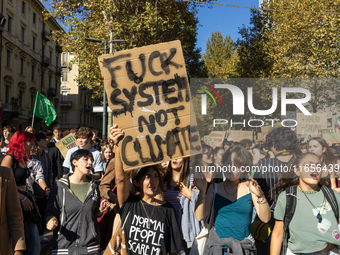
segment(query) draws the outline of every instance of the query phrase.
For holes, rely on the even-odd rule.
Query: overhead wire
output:
[[[198,1],[192,0],[181,0],[185,2],[190,2],[200,4],[212,5],[217,6],[221,6],[235,8],[252,9],[257,10],[268,11],[287,12],[301,13],[318,14],[327,14],[340,15],[340,12],[325,12],[307,11],[292,10],[282,9],[277,9],[265,8],[261,8],[242,6],[230,5],[226,4],[212,3]]]

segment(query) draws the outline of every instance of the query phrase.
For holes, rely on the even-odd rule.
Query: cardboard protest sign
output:
[[[79,144],[77,140],[73,135],[74,134],[69,134],[69,135],[65,137],[55,144],[56,146],[60,151],[64,158],[65,158],[68,151],[70,149],[74,147],[79,146]]]
[[[231,134],[228,137],[228,139],[230,139],[235,142],[238,142],[242,140],[243,139],[248,139],[252,141],[253,141],[253,131],[236,130],[230,130],[227,132]]]
[[[173,41],[168,43],[162,43],[100,56],[99,61],[110,108],[114,117],[114,121],[125,133],[125,138],[119,143],[124,170],[129,170],[144,166],[151,165],[164,161],[196,154],[201,152],[201,145],[195,117],[190,96],[190,91],[182,49],[180,41]]]
[[[334,143],[340,143],[340,134],[338,129],[320,129],[318,130],[317,131],[317,136],[323,138],[330,146]]]
[[[223,142],[224,141],[226,132],[224,131],[214,131],[209,134],[208,142],[207,144],[214,148],[219,147],[221,147]]]
[[[327,129],[327,118],[326,114],[322,113],[312,113],[312,115],[305,115],[302,113],[297,113],[297,134],[299,134],[303,136],[306,135],[317,135],[318,129]]]

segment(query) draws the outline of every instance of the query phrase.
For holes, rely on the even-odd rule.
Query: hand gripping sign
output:
[[[125,138],[119,143],[124,170],[129,170],[144,166],[151,165],[164,161],[197,154],[201,152],[201,145],[195,117],[191,101],[189,84],[180,40],[166,43],[152,45],[100,56],[99,61],[110,108],[114,117],[114,121],[125,133]]]

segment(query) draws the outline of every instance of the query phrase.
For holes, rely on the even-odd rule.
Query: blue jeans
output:
[[[30,221],[26,221],[28,222],[25,222],[26,228],[26,250],[24,253],[24,255],[40,255],[41,250],[41,246],[40,241],[38,228],[36,224]]]

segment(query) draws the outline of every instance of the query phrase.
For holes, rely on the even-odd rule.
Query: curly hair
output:
[[[30,141],[34,142],[35,138],[34,134],[24,131],[17,131],[11,138],[9,142],[7,154],[12,154],[16,160],[20,163],[24,163],[27,162],[30,156],[30,151],[26,151],[24,145],[25,141]]]
[[[266,137],[266,144],[270,147],[268,148],[274,147],[277,151],[290,150],[294,151],[297,148],[298,144],[298,140],[295,133],[290,128],[284,127],[279,127],[270,132]]]

